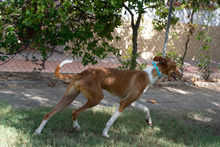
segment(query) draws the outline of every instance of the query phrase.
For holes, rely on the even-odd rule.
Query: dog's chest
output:
[[[146,92],[148,89],[149,88],[155,83],[158,78],[158,76],[153,74],[153,70],[156,69],[152,66],[150,67],[149,67],[143,70],[146,72],[150,82],[148,86],[147,84],[147,86],[143,92],[143,93],[147,93]]]

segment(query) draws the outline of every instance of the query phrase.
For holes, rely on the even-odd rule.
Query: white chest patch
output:
[[[154,66],[151,66],[143,70],[148,74],[150,82],[150,83],[146,88],[144,91],[144,94],[146,92],[148,88],[149,88],[155,83],[158,78],[158,76],[157,76],[154,78],[153,79],[152,70],[155,69]]]

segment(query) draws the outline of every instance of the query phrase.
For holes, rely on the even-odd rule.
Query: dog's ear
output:
[[[161,59],[160,62],[164,67],[167,63],[166,59]]]
[[[156,56],[156,58],[155,56],[153,60],[155,61],[159,61],[161,64],[161,65],[165,66],[167,63],[166,59],[160,56]]]
[[[159,61],[163,58],[160,56],[155,56],[153,60],[155,61]]]

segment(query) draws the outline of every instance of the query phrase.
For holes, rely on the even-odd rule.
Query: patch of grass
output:
[[[181,122],[179,118],[174,116],[161,114],[160,111],[152,110],[151,113],[154,127],[148,127],[145,121],[145,114],[141,111],[128,109],[121,114],[109,131],[110,138],[103,138],[101,135],[106,123],[109,119],[115,110],[115,108],[95,109],[91,109],[84,112],[78,117],[79,124],[81,125],[81,130],[76,132],[72,127],[71,109],[67,108],[56,115],[47,123],[40,136],[31,136],[40,123],[45,113],[49,112],[52,108],[42,108],[27,110],[19,110],[15,109],[3,102],[0,102],[0,146],[78,146],[220,146],[220,136],[213,136],[210,129],[199,125],[195,126]]]

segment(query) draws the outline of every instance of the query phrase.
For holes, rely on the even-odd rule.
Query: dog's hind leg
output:
[[[100,103],[96,101],[97,102],[91,101],[88,100],[87,103],[78,109],[74,111],[73,110],[71,114],[72,114],[73,121],[74,125],[73,123],[73,128],[78,129],[76,130],[80,130],[80,125],[78,124],[77,117],[79,114],[87,109],[92,107]]]
[[[34,134],[36,135],[41,133],[41,132],[43,128],[46,124],[49,119],[57,113],[72,103],[72,102],[77,96],[80,92],[74,88],[75,87],[71,84],[70,84],[65,94],[61,100],[56,107],[49,112],[50,113],[45,114],[45,115],[40,125],[37,130],[36,130]]]
[[[147,109],[149,108],[137,102],[134,102],[130,105],[133,107],[138,109],[143,110],[146,115],[146,120],[149,126],[152,126],[152,122],[149,109]]]
[[[97,84],[93,84],[89,86],[91,87],[86,86],[86,84],[82,84],[84,85],[80,88],[80,90],[82,93],[88,100],[86,104],[76,110],[72,111],[71,115],[72,113],[73,123],[74,123],[73,126],[75,129],[80,130],[80,125],[78,124],[77,117],[79,114],[87,109],[95,106],[100,103],[101,100],[103,99],[104,95],[103,95],[101,87],[96,85]]]

